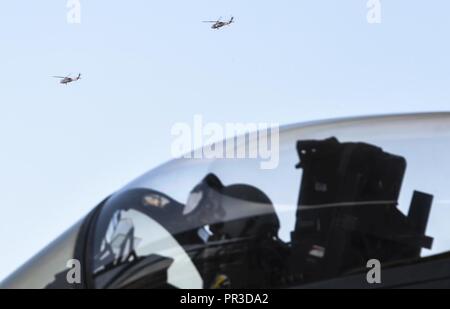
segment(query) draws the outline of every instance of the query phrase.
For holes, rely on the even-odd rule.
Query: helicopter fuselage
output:
[[[63,84],[67,84],[70,83],[74,81],[72,78],[66,78],[60,81],[62,82],[59,83]]]
[[[81,75],[79,75],[79,76],[75,78],[67,77],[63,78],[60,82],[62,84],[66,84],[66,85],[73,82],[77,81],[81,79]]]
[[[222,22],[218,22],[212,26],[212,29],[219,29],[227,25],[228,25],[228,23]]]

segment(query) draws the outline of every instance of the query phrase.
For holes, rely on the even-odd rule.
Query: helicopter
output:
[[[70,77],[70,73],[69,76],[64,77],[62,76],[54,76],[52,77],[61,79],[60,83],[63,84],[67,85],[68,84],[77,81],[81,79],[81,74],[77,74],[79,75],[75,78]]]
[[[204,23],[213,23],[212,27],[211,28],[215,30],[218,30],[222,28],[223,27],[231,25],[233,22],[234,24],[234,17],[230,17],[232,18],[227,22],[221,21],[221,18],[220,18],[216,21],[204,21]]]

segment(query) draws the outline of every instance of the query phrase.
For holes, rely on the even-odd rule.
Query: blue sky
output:
[[[170,158],[171,128],[176,121],[193,122],[193,114],[201,114],[206,121],[229,122],[278,122],[282,124],[334,117],[400,112],[449,110],[450,94],[450,45],[448,39],[450,3],[446,1],[382,0],[382,23],[377,26],[366,22],[366,0],[333,1],[329,0],[300,1],[232,0],[157,1],[139,0],[126,1],[82,0],[82,24],[76,25],[66,24],[66,1],[15,1],[3,2],[0,14],[0,144],[0,205],[2,212],[0,231],[1,250],[0,278],[4,277],[82,216],[106,196],[137,176]],[[236,24],[221,31],[213,31],[201,20],[236,16]],[[83,80],[66,88],[49,76],[83,72]]]

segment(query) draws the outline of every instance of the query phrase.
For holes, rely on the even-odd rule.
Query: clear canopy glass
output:
[[[68,260],[82,257],[83,286],[101,288],[273,288],[296,287],[335,278],[341,278],[364,271],[369,260],[378,259],[385,269],[423,263],[431,259],[447,258],[450,250],[450,181],[450,113],[436,113],[347,119],[290,126],[280,130],[277,168],[263,170],[260,159],[177,159],[147,173],[112,195],[89,216],[52,244],[4,282],[1,287],[55,287],[66,278]],[[251,133],[248,138],[236,146],[238,152],[252,146]]]
[[[114,195],[102,212],[93,244],[93,275],[99,287],[116,286],[167,286],[201,288],[231,287],[246,288],[286,287],[342,276],[365,269],[367,261],[378,258],[386,266],[419,261],[426,257],[450,251],[450,234],[447,222],[450,215],[450,198],[448,176],[450,172],[450,114],[422,114],[351,119],[286,127],[280,131],[279,165],[273,169],[262,169],[260,159],[179,159],[168,163],[140,177]],[[251,147],[252,142],[250,137],[236,148]],[[154,276],[156,270],[148,271],[149,265],[158,265],[159,278]]]

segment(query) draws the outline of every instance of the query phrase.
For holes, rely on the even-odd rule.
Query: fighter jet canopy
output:
[[[177,159],[149,172],[110,196],[92,211],[87,217],[3,283],[5,287],[141,288],[277,288],[312,286],[334,280],[349,280],[357,287],[369,286],[366,277],[368,261],[380,261],[386,271],[395,271],[407,265],[425,265],[446,258],[450,247],[450,233],[448,223],[450,216],[450,196],[448,176],[450,172],[450,114],[423,114],[352,119],[297,125],[281,129],[274,168],[261,168],[261,158],[237,159]],[[67,268],[67,260],[80,260],[82,279],[79,283],[66,283],[74,267]],[[248,136],[246,143],[239,144],[235,148],[249,147],[252,137]],[[407,280],[392,275],[393,280]]]

